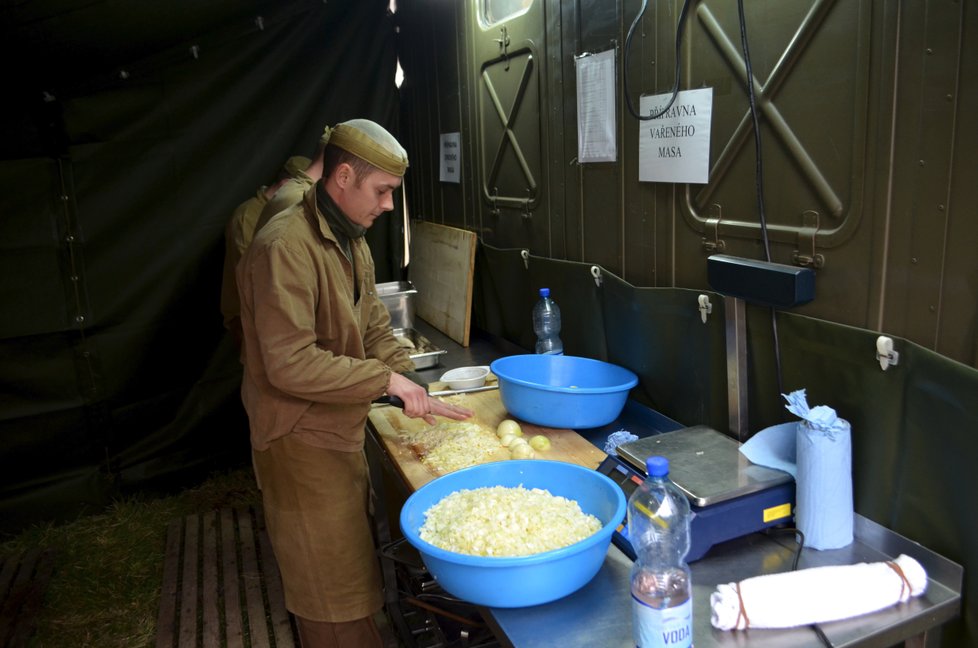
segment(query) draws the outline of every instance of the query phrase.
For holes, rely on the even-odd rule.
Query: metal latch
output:
[[[702,246],[704,250],[710,253],[725,251],[725,242],[719,238],[719,224],[722,218],[722,207],[718,204],[713,204],[717,218],[707,218],[704,230],[704,234],[709,234],[711,229],[713,236],[712,240],[708,240],[707,236],[702,237]]]
[[[507,50],[510,43],[510,39],[508,35],[507,28],[506,26],[502,26],[500,29],[501,34],[500,38],[493,39],[498,45],[503,56],[507,55]]]
[[[792,257],[795,264],[800,266],[807,267],[820,268],[824,267],[825,259],[823,255],[816,252],[815,243],[816,235],[819,229],[819,215],[817,211],[811,210],[807,210],[802,213],[802,226],[798,232],[798,249],[795,250]],[[811,254],[802,254],[800,250],[803,246],[807,249],[811,249]]]
[[[506,63],[505,70],[508,71],[510,66],[508,54],[508,47],[510,43],[510,38],[509,38],[506,26],[500,28],[501,35],[500,38],[492,39],[499,45],[501,56],[506,59]]]

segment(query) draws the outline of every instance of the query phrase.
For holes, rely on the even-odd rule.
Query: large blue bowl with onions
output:
[[[627,400],[630,389],[639,383],[636,374],[620,366],[590,358],[562,355],[527,354],[508,356],[491,363],[491,371],[498,379],[501,400],[509,413],[523,421],[551,428],[584,429],[602,426],[614,421],[621,412]]]
[[[427,569],[446,592],[460,599],[479,605],[502,608],[526,607],[550,602],[569,595],[584,586],[597,574],[604,562],[613,532],[625,517],[626,502],[622,489],[604,474],[576,464],[547,460],[505,460],[462,469],[434,479],[411,495],[401,509],[400,524],[406,540],[418,550]],[[602,525],[598,532],[574,544],[554,550],[519,557],[490,557],[463,554],[442,549],[420,538],[419,529],[424,523],[427,511],[446,496],[459,490],[497,486],[516,487],[521,485],[527,489],[540,488],[577,502],[583,512],[596,516]]]

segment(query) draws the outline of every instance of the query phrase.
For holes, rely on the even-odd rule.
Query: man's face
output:
[[[350,168],[350,174],[347,182],[345,182],[340,196],[335,197],[337,204],[345,215],[354,223],[368,229],[380,214],[393,210],[393,193],[401,184],[402,178],[378,169],[368,173],[357,182],[356,176]]]

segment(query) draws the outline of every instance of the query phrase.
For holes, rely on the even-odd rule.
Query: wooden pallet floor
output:
[[[42,605],[45,592],[54,570],[54,555],[51,550],[34,549],[2,558],[0,562],[0,648],[20,648],[26,646],[35,629],[35,621]]]
[[[172,521],[168,527],[163,579],[156,638],[156,648],[293,648],[299,645],[290,615],[286,609],[279,571],[272,552],[260,508],[241,508],[209,512]]]

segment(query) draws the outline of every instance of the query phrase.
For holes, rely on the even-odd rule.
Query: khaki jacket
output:
[[[261,229],[275,215],[295,205],[301,201],[306,191],[316,183],[304,173],[300,172],[297,176],[287,180],[263,206],[260,213],[255,222],[255,232]]]
[[[319,447],[350,452],[362,450],[365,425],[371,402],[385,393],[391,371],[400,372],[415,369],[407,351],[398,345],[391,330],[389,313],[376,294],[374,265],[368,245],[362,237],[351,241],[353,265],[347,260],[317,206],[315,188],[311,187],[299,202],[261,228],[236,269],[241,301],[245,368],[241,395],[249,417],[252,447],[265,451],[270,441],[291,434],[306,443]],[[359,301],[354,303],[354,275],[359,289]]]
[[[256,195],[240,204],[234,211],[225,228],[225,253],[221,297],[221,310],[225,327],[230,329],[233,323],[240,315],[239,297],[235,277],[236,266],[245,250],[251,243],[258,219],[269,199],[265,195],[266,187],[262,186],[257,189]],[[234,322],[235,327],[240,325]]]

